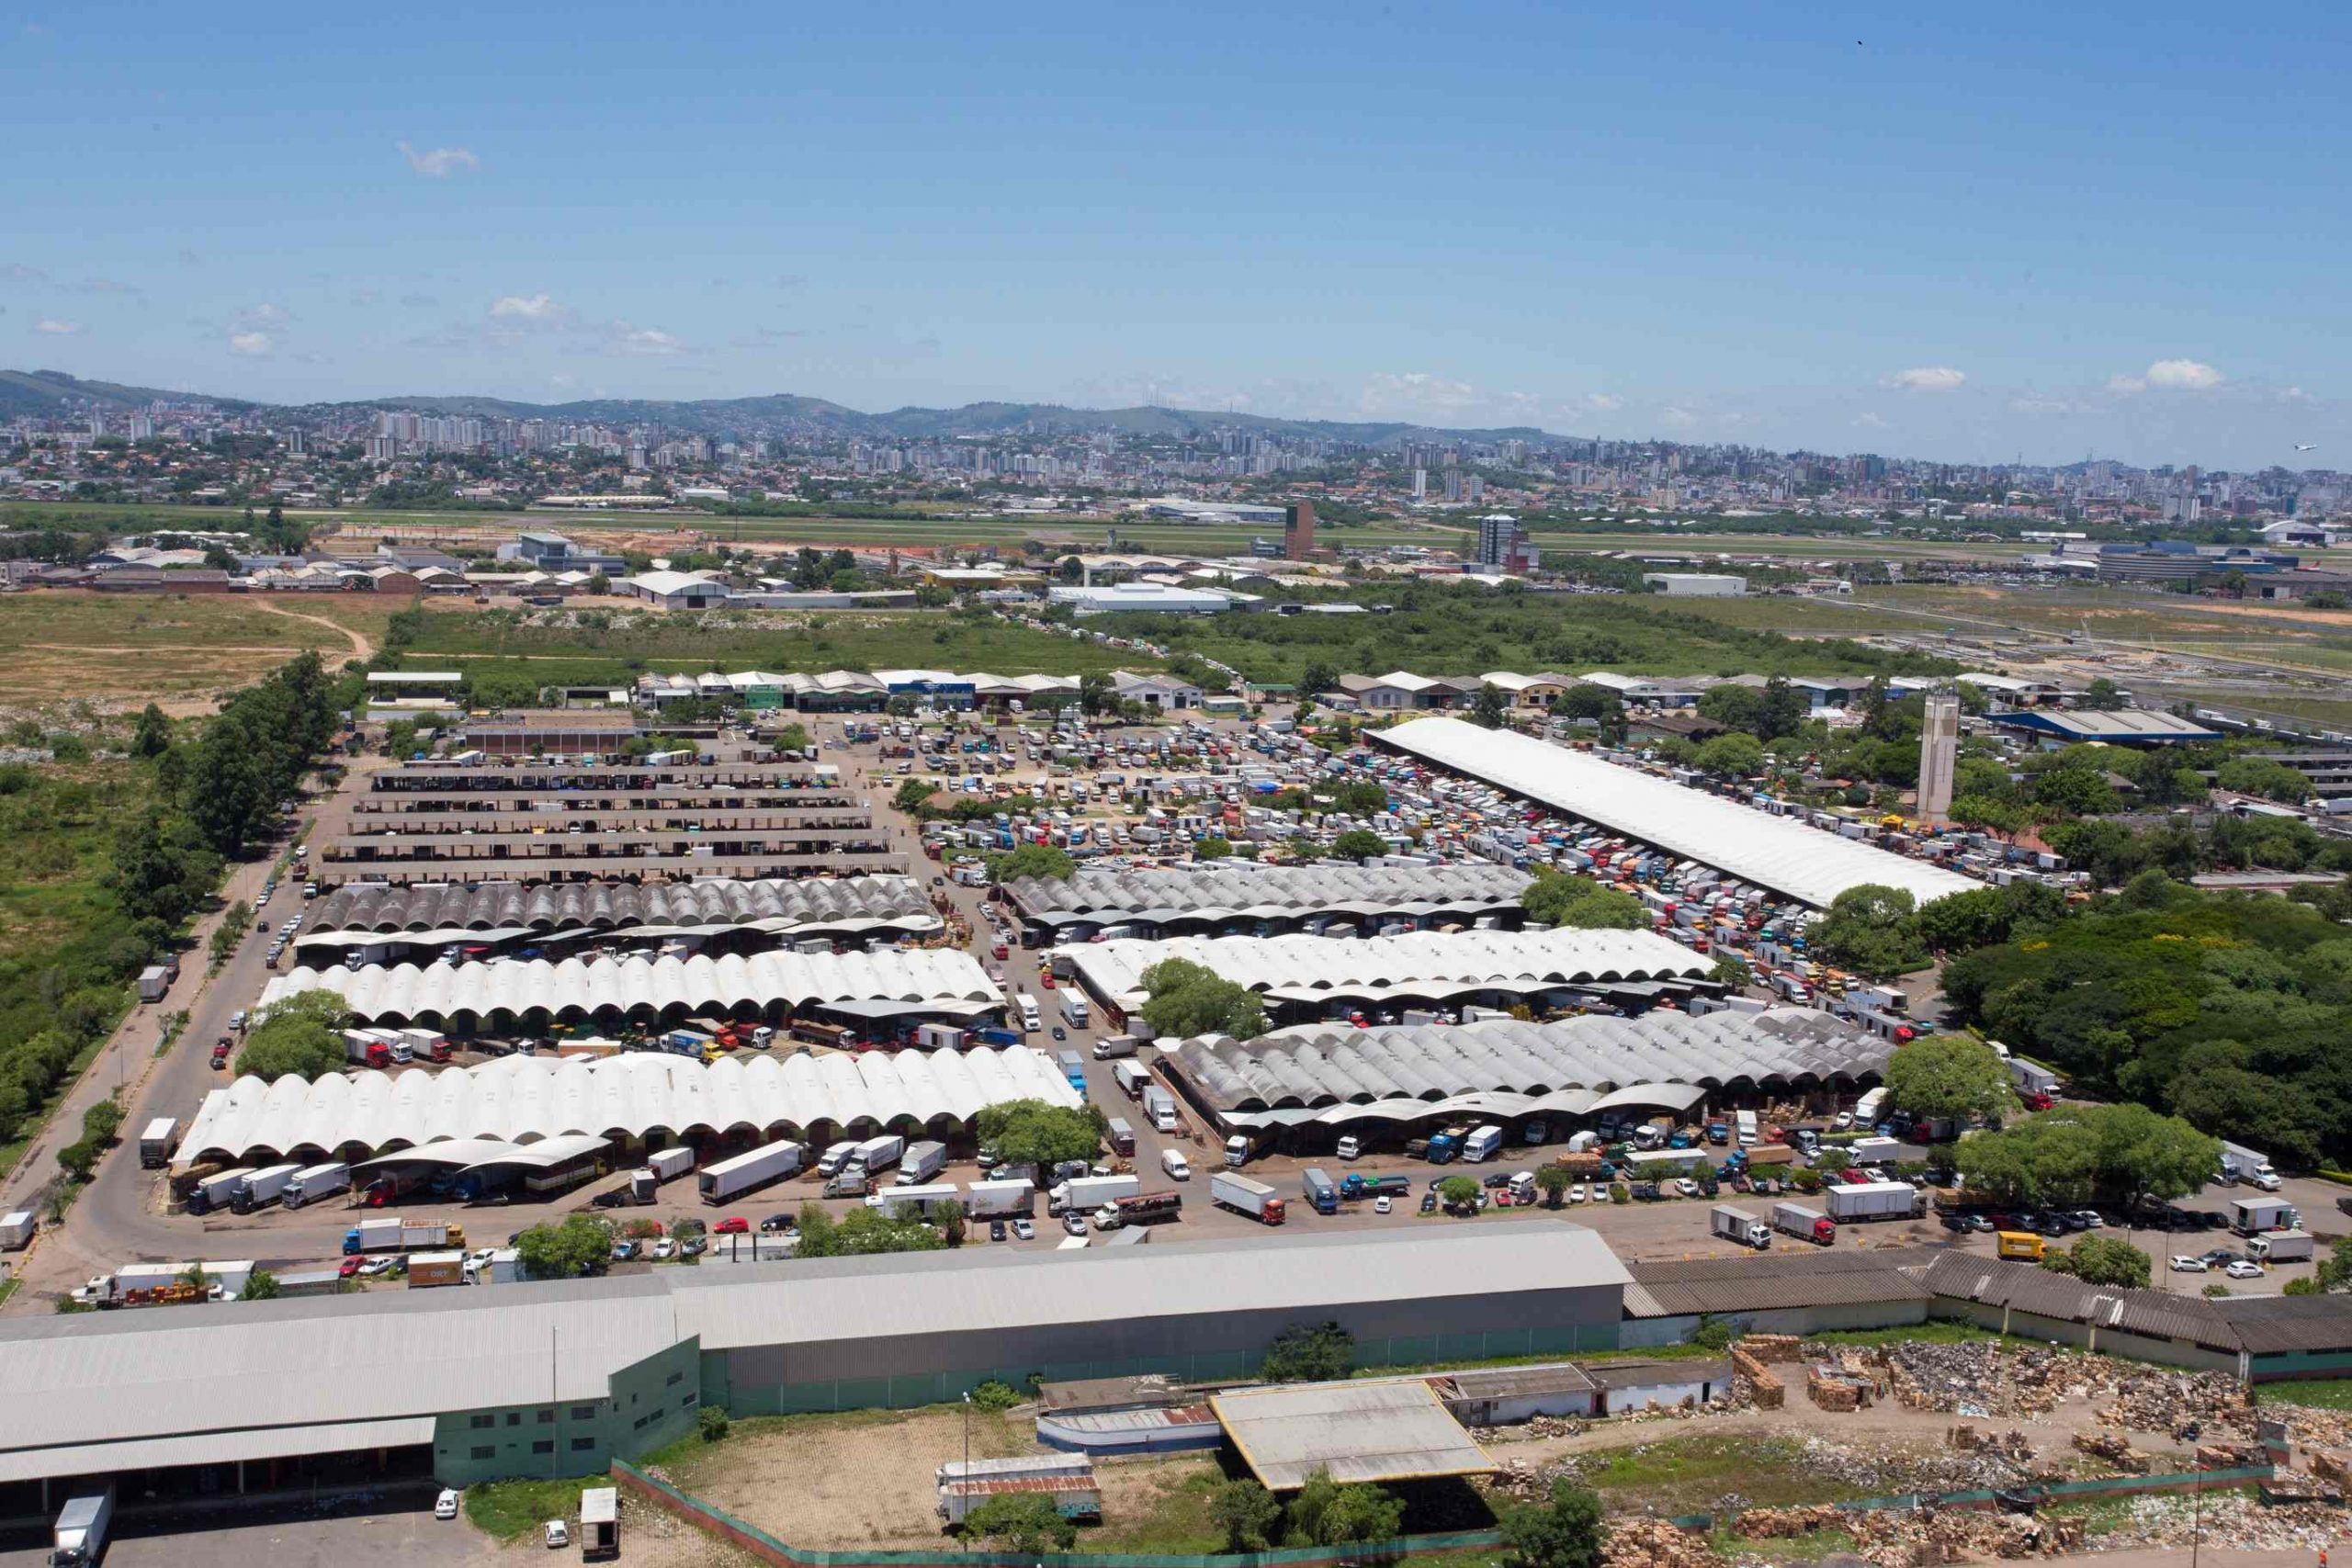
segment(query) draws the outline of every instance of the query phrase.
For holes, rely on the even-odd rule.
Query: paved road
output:
[[[230,1515],[210,1511],[164,1517],[135,1514],[121,1520],[103,1556],[107,1568],[245,1568],[266,1562],[272,1568],[401,1568],[488,1562],[497,1551],[492,1542],[461,1520],[439,1521],[431,1517],[429,1490],[413,1505],[406,1494],[396,1499],[349,1502],[321,1512],[302,1505]],[[47,1563],[47,1539],[35,1543],[17,1536],[0,1545],[0,1568],[40,1568]]]

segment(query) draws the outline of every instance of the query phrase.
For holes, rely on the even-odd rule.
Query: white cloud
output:
[[[625,322],[616,321],[613,325],[615,345],[624,354],[647,356],[663,356],[678,355],[686,351],[684,343],[672,333],[653,329],[637,329]]]
[[[1860,427],[1881,430],[1888,428],[1888,423],[1884,418],[1873,412],[1865,412],[1856,417],[1853,423]]]
[[[239,322],[257,327],[280,325],[291,320],[291,312],[280,305],[266,301],[240,309],[234,315]]]
[[[1582,400],[1584,407],[1594,412],[1605,412],[1617,411],[1623,406],[1623,400],[1621,396],[1601,392],[1592,392],[1585,395]]]
[[[275,342],[268,333],[257,331],[247,331],[232,333],[228,340],[229,351],[234,355],[246,357],[264,358],[271,356],[275,349]]]
[[[427,177],[445,178],[458,173],[478,167],[481,161],[470,151],[463,148],[440,148],[420,152],[403,140],[396,145],[413,172]]]
[[[1698,423],[1699,415],[1691,411],[1676,405],[1668,405],[1662,411],[1661,416],[1664,423],[1677,428],[1687,428]]]
[[[1471,384],[1422,372],[1396,373],[1383,372],[1371,376],[1358,395],[1360,410],[1367,413],[1433,419],[1456,417],[1485,400]]]
[[[2217,368],[2209,364],[2187,358],[2154,361],[2142,375],[2119,374],[2109,378],[2109,390],[2122,393],[2135,393],[2150,389],[2177,390],[2208,390],[2221,386],[2225,378]]]
[[[1881,385],[1889,389],[1921,391],[1947,391],[1958,389],[1968,379],[1963,371],[1951,367],[1918,367],[1900,370],[1881,378]]]
[[[85,330],[82,322],[49,318],[45,318],[36,321],[32,330],[39,334],[65,336],[77,335]]]
[[[2012,398],[2007,405],[2012,412],[2031,414],[2070,414],[2089,412],[2086,406],[2066,399],[2029,394]]]
[[[497,299],[489,309],[492,319],[514,320],[537,322],[554,322],[568,319],[571,314],[569,308],[554,300],[548,294],[541,293],[530,296],[507,296]]]

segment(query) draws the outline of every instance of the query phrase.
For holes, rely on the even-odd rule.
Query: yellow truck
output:
[[[1996,1256],[2002,1259],[2040,1263],[2043,1258],[2046,1243],[2042,1236],[2030,1232],[2011,1231],[1996,1232]]]

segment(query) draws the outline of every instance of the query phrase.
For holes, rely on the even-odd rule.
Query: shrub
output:
[[[723,1406],[705,1405],[697,1412],[697,1428],[702,1440],[707,1443],[719,1442],[728,1437],[731,1424],[729,1415]]]
[[[1022,1395],[1015,1390],[1000,1380],[989,1379],[981,1382],[970,1393],[971,1403],[978,1409],[993,1413],[1000,1413],[1012,1409],[1023,1402]]]

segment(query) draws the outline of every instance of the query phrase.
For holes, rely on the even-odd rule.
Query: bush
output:
[[[1728,1320],[1712,1314],[1702,1314],[1690,1337],[1690,1343],[1698,1347],[1718,1352],[1727,1350],[1736,1337],[1735,1325]]]
[[[1345,1377],[1350,1370],[1354,1345],[1352,1335],[1333,1321],[1317,1325],[1296,1325],[1283,1330],[1271,1344],[1260,1369],[1261,1376],[1271,1382],[1330,1381]]]
[[[971,1403],[981,1411],[1000,1413],[1011,1410],[1023,1402],[1023,1396],[1015,1390],[1000,1380],[989,1379],[979,1383],[970,1393]]]
[[[964,1525],[966,1536],[985,1539],[1007,1551],[1033,1556],[1041,1552],[1066,1551],[1076,1543],[1077,1525],[1059,1514],[1050,1497],[1031,1494],[1004,1494],[990,1497],[968,1514]]]
[[[697,1413],[697,1428],[702,1440],[707,1443],[715,1443],[725,1439],[729,1435],[731,1425],[729,1415],[723,1406],[703,1405]]]

